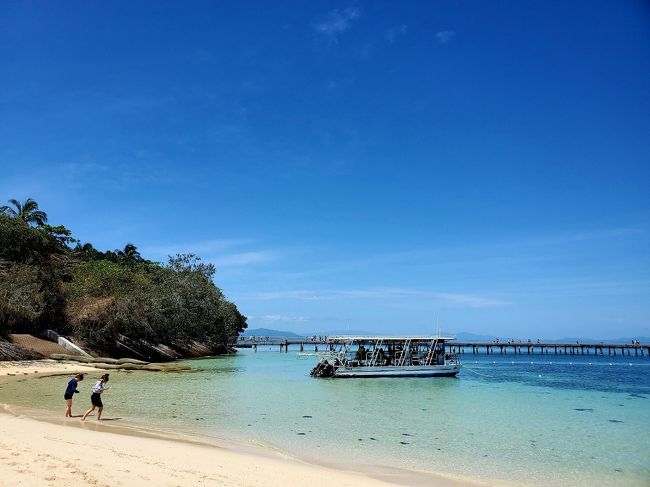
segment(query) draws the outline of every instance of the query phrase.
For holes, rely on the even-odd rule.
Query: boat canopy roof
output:
[[[358,343],[371,342],[377,342],[381,341],[385,343],[403,343],[408,341],[413,342],[428,342],[437,341],[441,342],[455,340],[455,336],[444,336],[440,335],[424,336],[363,336],[343,335],[341,336],[331,336],[327,338],[327,343],[347,343],[354,342]]]

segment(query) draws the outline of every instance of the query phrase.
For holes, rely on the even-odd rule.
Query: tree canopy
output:
[[[45,225],[48,219],[46,213],[40,210],[37,202],[30,198],[28,198],[22,205],[17,199],[10,199],[9,202],[13,207],[7,205],[0,207],[0,214],[6,214],[7,216],[20,219],[27,223],[34,223],[39,226]]]
[[[223,350],[247,325],[246,318],[212,281],[216,270],[213,264],[203,262],[194,254],[171,255],[165,264],[144,260],[133,243],[127,243],[123,249],[102,252],[89,243],[81,244],[65,226],[46,225],[46,216],[40,219],[34,216],[39,206],[30,198],[22,206],[14,199],[16,209],[0,210],[0,335],[12,332],[34,333],[49,328],[72,335],[97,350],[109,352],[115,350],[117,338],[122,335],[155,343],[172,344],[197,340],[217,351]]]

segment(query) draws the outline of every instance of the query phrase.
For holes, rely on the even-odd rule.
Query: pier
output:
[[[306,338],[296,337],[252,337],[253,339],[240,337],[237,341],[229,345],[236,348],[251,348],[256,351],[258,346],[278,346],[280,352],[288,352],[288,347],[292,345],[298,345],[300,351],[311,350],[318,352],[320,346],[322,351],[325,351],[326,342],[325,337]]]
[[[531,355],[536,354],[573,355],[650,356],[650,344],[590,343],[562,343],[540,342],[511,342],[502,343],[498,342],[454,342],[447,345],[447,350],[462,354],[468,353],[475,354],[524,354]]]
[[[447,342],[446,351],[462,354],[492,354],[559,355],[646,356],[650,356],[650,344],[592,343],[564,343],[519,341],[501,342]],[[236,348],[251,348],[256,351],[258,346],[279,347],[279,352],[288,352],[289,346],[298,346],[300,352],[311,351],[317,352],[326,350],[326,337],[305,338],[297,337],[261,337],[245,338],[242,337],[230,345]]]

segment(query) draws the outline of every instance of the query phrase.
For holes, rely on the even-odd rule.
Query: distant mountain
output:
[[[323,332],[316,333],[317,335],[322,334],[329,336],[347,335],[368,336],[397,336],[401,335],[412,336],[426,336],[435,335],[435,332],[431,331],[423,333],[395,333],[375,332],[364,330],[345,330],[340,329],[336,330],[331,330],[323,333]],[[468,341],[493,341],[495,337],[483,335],[478,335],[470,333],[461,333],[457,334],[441,330],[440,335],[451,335],[456,336],[459,341],[463,340]]]
[[[284,337],[291,337],[296,338],[300,337],[349,335],[357,335],[370,336],[379,335],[376,333],[359,330],[331,330],[323,332],[324,331],[310,331],[303,334],[298,334],[293,332],[263,328],[258,328],[254,329],[247,329],[242,332],[242,335],[246,337],[253,336]]]
[[[285,331],[263,328],[258,328],[254,329],[247,329],[241,334],[246,337],[253,336],[257,336],[280,337],[298,337],[303,336],[289,331]]]

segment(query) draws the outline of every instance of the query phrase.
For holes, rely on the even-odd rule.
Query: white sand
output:
[[[0,486],[143,486],[186,486],[199,485],[222,486],[289,486],[332,487],[386,486],[391,484],[357,473],[336,470],[309,464],[275,454],[253,454],[204,445],[161,439],[132,436],[94,430],[97,422],[93,419],[88,427],[75,427],[50,423],[3,413],[0,417]],[[454,485],[442,480],[434,485]]]

